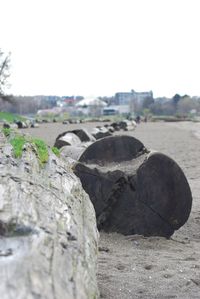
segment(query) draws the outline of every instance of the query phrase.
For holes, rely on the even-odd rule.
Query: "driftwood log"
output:
[[[59,136],[55,139],[58,140],[62,137],[69,133],[72,133],[79,137],[79,138],[81,141],[82,142],[94,142],[96,140],[86,129],[82,128],[83,129],[75,129],[70,131],[66,131],[58,135]]]
[[[93,143],[90,142],[84,142],[77,146],[64,146],[60,149],[60,153],[63,158],[65,158],[69,157],[73,159],[74,160],[79,160],[80,157],[87,147]]]
[[[55,142],[54,146],[58,148],[59,149],[63,147],[64,146],[76,146],[81,144],[81,141],[79,137],[75,134],[71,132],[66,132],[58,136]]]
[[[88,193],[96,211],[97,222],[98,228],[108,232],[113,231],[125,234],[141,234],[145,236],[150,236],[155,235],[169,237],[187,221],[191,210],[192,198],[190,188],[183,172],[176,162],[164,154],[148,151],[139,140],[129,136],[113,136],[101,139],[92,144],[84,151],[74,169],[75,174],[79,177],[86,192]]]
[[[95,127],[97,128],[93,128],[90,133],[92,134],[92,137],[93,135],[95,139],[99,139],[109,136],[113,135],[112,134],[106,127]]]
[[[90,299],[98,298],[98,294],[96,278],[96,261],[98,233],[96,227],[95,213],[88,196],[83,189],[79,180],[71,170],[71,165],[66,158],[64,162],[49,151],[49,161],[42,167],[32,145],[26,144],[21,158],[14,159],[12,146],[6,142],[2,136],[0,136],[0,224],[0,299],[7,299],[39,299]]]

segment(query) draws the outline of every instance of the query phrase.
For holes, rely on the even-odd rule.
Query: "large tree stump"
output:
[[[53,153],[49,152],[49,160],[42,168],[39,162],[32,145],[26,144],[21,158],[15,159],[12,152],[12,145],[5,143],[4,138],[0,135],[0,177],[0,255],[0,299],[29,299],[33,298],[50,299],[93,299],[98,297],[96,274],[97,243],[98,235],[94,210],[88,196],[83,190],[79,180],[72,172],[70,163],[66,158],[64,162],[56,157]]]
[[[141,234],[145,236],[155,235],[169,237],[187,221],[191,210],[192,198],[190,188],[183,172],[176,162],[164,154],[148,151],[140,141],[130,136],[115,136],[102,139],[95,142],[85,150],[74,168],[75,173],[81,180],[83,187],[90,197],[95,209],[96,213],[98,228],[107,231],[113,231],[125,234]]]

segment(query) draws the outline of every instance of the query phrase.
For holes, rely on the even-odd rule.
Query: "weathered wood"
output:
[[[90,133],[93,135],[91,136],[94,136],[96,140],[109,136],[113,135],[112,134],[107,128],[103,127],[95,127],[97,128],[93,128]]]
[[[111,125],[114,129],[116,131],[120,131],[120,129],[119,122],[115,122],[111,123]]]
[[[58,135],[59,136],[55,139],[57,140],[69,133],[72,133],[78,136],[82,143],[83,142],[94,142],[96,140],[86,129],[82,128],[80,129],[75,129],[70,131],[66,131]]]
[[[114,133],[114,131],[115,131],[113,127],[107,124],[108,125],[104,125],[104,127],[106,127],[110,133]]]
[[[144,146],[140,141],[133,137],[129,136],[121,136],[119,135],[117,136],[106,137],[97,141],[89,146],[83,153],[79,160],[81,162],[89,164],[95,163],[100,165],[104,165],[108,163],[118,162],[130,160],[142,153],[146,150]]]
[[[144,148],[143,144],[135,138],[128,136],[113,136],[97,141],[87,148],[80,158],[75,167],[75,173],[81,180],[83,187],[88,194],[95,208],[97,220],[98,228],[107,231],[113,231],[125,234],[141,234],[145,236],[155,235],[168,237],[172,235],[174,231],[182,226],[187,220],[191,211],[192,197],[190,188],[184,174],[175,161],[165,155],[156,152],[152,153]]]
[[[79,180],[72,172],[71,165],[67,159],[63,161],[57,158],[53,153],[49,152],[49,161],[45,166],[41,167],[31,144],[27,144],[24,149],[22,158],[17,159],[13,158],[12,146],[8,144],[3,144],[4,138],[0,136],[1,145],[0,150],[0,231],[0,299],[34,299],[38,298],[45,299],[91,299],[98,298],[98,294],[96,278],[96,260],[98,235],[94,210],[88,196],[84,191]]]
[[[69,157],[73,159],[74,160],[79,160],[80,157],[88,146],[92,144],[91,142],[83,142],[85,143],[81,143],[80,146],[64,146],[60,149],[60,153],[63,158],[65,158]]]
[[[61,134],[60,134],[57,138],[54,145],[56,147],[59,149],[62,147],[67,145],[72,146],[76,146],[80,144],[81,144],[81,140],[80,139],[76,134],[69,132],[65,132]]]
[[[136,122],[135,121],[127,120],[126,119],[124,120],[119,122],[119,125],[120,129],[124,130],[125,131],[135,130],[136,126]]]

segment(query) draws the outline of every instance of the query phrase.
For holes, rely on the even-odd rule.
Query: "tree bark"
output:
[[[70,162],[65,158],[65,162],[56,157],[53,153],[49,152],[49,162],[42,168],[31,144],[26,144],[21,158],[15,159],[12,152],[12,146],[6,142],[2,136],[0,136],[0,224],[0,281],[0,299],[7,299],[15,298],[24,299],[90,299],[98,298],[98,293],[96,277],[97,253],[97,247],[98,235],[94,210],[88,196],[83,190],[79,180],[72,172]]]

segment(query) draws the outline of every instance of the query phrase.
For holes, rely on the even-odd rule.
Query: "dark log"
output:
[[[116,131],[120,131],[119,123],[117,122],[112,123],[111,125],[114,129]]]
[[[96,140],[86,129],[82,128],[83,129],[77,129],[69,131],[66,131],[60,134],[56,139],[57,140],[69,133],[72,133],[78,136],[82,143],[83,142],[94,142]]]
[[[133,137],[129,136],[120,136],[116,136],[106,137],[97,141],[89,146],[84,152],[80,158],[79,161],[84,163],[91,164],[95,163],[100,165],[104,165],[108,163],[118,162],[130,160],[142,153],[146,150],[144,146],[140,141]]]
[[[106,128],[107,128],[110,133],[114,133],[114,131],[115,131],[113,127],[107,124],[103,126]]]
[[[68,145],[72,146],[76,146],[82,143],[81,142],[81,141],[79,137],[73,133],[69,132],[68,132],[63,135],[64,134],[59,135],[55,142],[54,146],[58,148],[59,149],[64,146]]]
[[[125,131],[135,130],[136,126],[136,122],[134,121],[128,120],[124,120],[120,122],[119,123],[120,130],[121,129]]]
[[[183,172],[174,160],[162,154],[146,150],[141,142],[134,138],[129,136],[115,136],[102,139],[90,145],[78,160],[82,163],[77,163],[74,169],[75,173],[81,180],[84,189],[88,193],[96,211],[97,222],[98,228],[108,232],[115,231],[126,235],[133,234],[141,234],[145,236],[160,236],[169,237],[188,220],[191,209],[192,197],[189,185]]]
[[[96,140],[109,136],[113,135],[112,134],[107,128],[103,127],[95,127],[97,128],[93,128],[90,133],[93,135],[91,136],[94,136]]]
[[[12,145],[5,143],[4,138],[0,135],[0,177],[0,270],[0,299],[7,299],[15,298],[24,299],[34,299],[38,298],[45,299],[91,299],[98,298],[98,294],[96,278],[96,260],[98,235],[94,210],[88,196],[84,191],[79,180],[71,170],[71,165],[67,159],[63,160],[57,157],[49,150],[49,161],[42,167],[39,162],[32,145],[26,144],[21,158],[15,159],[12,152]]]

